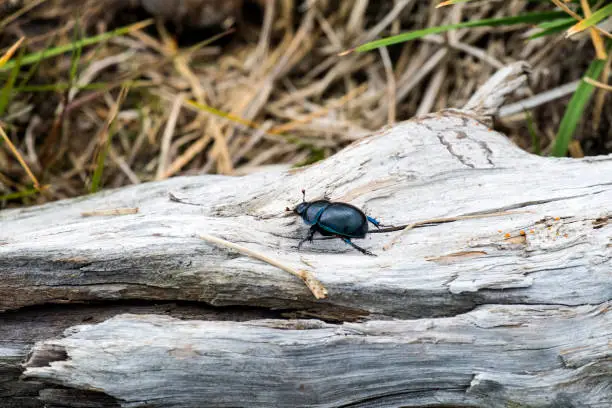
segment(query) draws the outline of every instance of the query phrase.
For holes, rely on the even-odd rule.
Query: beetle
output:
[[[359,251],[365,255],[376,256],[376,255],[352,242],[351,239],[356,238],[364,238],[369,229],[368,222],[380,229],[381,224],[375,219],[366,215],[363,211],[353,205],[341,202],[333,202],[326,198],[325,199],[307,202],[305,198],[305,190],[302,190],[303,201],[292,210],[287,207],[287,211],[291,211],[295,214],[300,216],[306,224],[311,226],[308,235],[298,243],[298,250],[305,241],[312,242],[315,234],[317,232],[326,237],[336,237],[341,239],[346,243]]]

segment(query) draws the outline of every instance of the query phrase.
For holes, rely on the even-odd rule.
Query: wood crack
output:
[[[568,200],[586,197],[601,193],[602,191],[599,192],[582,194],[578,195],[558,197],[547,199],[527,201],[488,210],[486,211],[493,212],[500,212],[507,211],[524,208],[537,205],[545,204],[553,202]]]
[[[442,134],[438,133],[437,136],[440,142],[447,150],[451,155],[451,156],[455,157],[458,161],[466,167],[473,169],[475,168],[474,164],[470,163],[464,156],[456,153],[453,148],[452,144],[447,141]]]
[[[434,395],[439,392],[456,393],[458,397],[465,393],[469,387],[469,383],[464,387],[457,387],[437,388],[430,391],[417,391],[411,390],[399,391],[387,394],[378,395],[338,406],[338,408],[354,408],[376,406],[385,406],[398,398],[396,397],[408,397],[409,399],[422,398],[430,395]],[[455,406],[458,408],[463,408],[478,407],[475,405],[461,405],[461,407]]]

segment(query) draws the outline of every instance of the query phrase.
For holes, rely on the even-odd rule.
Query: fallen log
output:
[[[518,63],[499,71],[462,110],[450,110],[400,123],[357,142],[327,160],[305,168],[266,172],[240,177],[211,176],[183,177],[103,192],[92,196],[0,213],[0,395],[6,406],[109,407],[337,406],[602,407],[612,406],[611,320],[608,312],[612,295],[612,156],[576,160],[538,157],[522,151],[487,125],[507,95],[525,82],[525,65]],[[325,196],[357,205],[386,224],[419,226],[403,232],[372,234],[357,243],[379,256],[366,257],[338,240],[321,240],[295,249],[309,228],[285,209],[301,201],[300,188],[305,188],[309,199]],[[326,298],[317,299],[303,281],[276,266],[307,272],[327,290]],[[215,242],[200,240],[200,236],[215,237]]]

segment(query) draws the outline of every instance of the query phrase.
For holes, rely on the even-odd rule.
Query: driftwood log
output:
[[[506,95],[525,82],[524,65],[515,64],[497,73],[464,108],[423,116],[385,129],[308,168],[258,173],[243,177],[207,176],[174,178],[41,206],[0,212],[0,407],[400,407],[612,407],[612,313],[612,156],[576,160],[547,158],[527,154],[487,126]],[[354,203],[386,224],[406,224],[438,218],[461,217],[452,222],[426,223],[403,233],[372,234],[357,242],[379,256],[366,257],[338,240],[320,240],[296,250],[308,227],[284,209],[299,202],[302,187],[310,198],[323,197]],[[317,300],[300,279],[276,267],[227,247],[199,239],[204,233],[243,246],[297,270],[308,270],[327,288],[327,298]],[[104,211],[130,208],[123,216]]]

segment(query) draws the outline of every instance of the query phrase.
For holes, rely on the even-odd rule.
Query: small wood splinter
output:
[[[104,216],[109,216],[124,215],[135,214],[139,212],[139,208],[116,208],[118,209],[98,210],[90,211],[81,213],[81,217]]]

